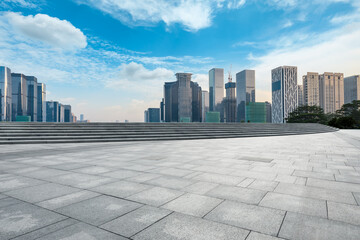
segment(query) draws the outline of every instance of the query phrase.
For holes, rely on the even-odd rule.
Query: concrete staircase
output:
[[[170,140],[210,139],[221,138],[260,137],[305,134],[324,133],[337,131],[337,129],[319,124],[262,124],[240,123],[11,123],[2,122],[0,125],[0,144],[26,144],[49,143],[79,143],[102,142],[141,141]]]

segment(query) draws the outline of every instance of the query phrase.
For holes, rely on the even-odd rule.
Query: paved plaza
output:
[[[234,240],[317,239],[321,240],[360,239],[360,130],[342,130],[337,132],[305,135],[206,140],[71,144],[0,145],[0,239],[32,240],[83,239],[129,239],[142,240],[149,239],[164,240],[179,239],[214,240],[225,239]]]

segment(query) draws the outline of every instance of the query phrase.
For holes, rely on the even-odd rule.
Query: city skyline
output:
[[[298,67],[298,84],[302,84],[300,79],[308,72],[341,72],[347,77],[359,74],[360,59],[358,42],[360,41],[360,5],[358,1],[269,1],[265,2],[235,1],[197,1],[194,5],[191,14],[187,15],[181,9],[187,9],[191,1],[173,2],[157,1],[154,12],[149,11],[150,2],[144,1],[139,4],[117,4],[124,1],[109,1],[109,5],[104,5],[105,1],[70,0],[60,1],[33,0],[25,1],[6,0],[0,3],[0,31],[3,36],[0,40],[0,65],[9,67],[14,72],[37,76],[38,81],[46,84],[48,99],[56,99],[65,104],[71,104],[75,112],[85,114],[91,121],[143,121],[143,110],[152,107],[157,107],[162,96],[162,83],[175,81],[175,72],[193,72],[193,81],[199,83],[203,90],[208,90],[208,71],[212,68],[223,68],[226,73],[231,63],[234,73],[253,68],[256,72],[256,102],[271,101],[271,70],[279,66],[289,65]],[[319,9],[316,15],[309,14],[309,10],[315,8]]]

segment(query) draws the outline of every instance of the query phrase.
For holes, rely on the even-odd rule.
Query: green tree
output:
[[[304,105],[306,106],[301,106],[296,109],[296,110],[289,114],[289,118],[288,116],[287,121],[289,123],[317,123],[326,124],[327,122],[327,118],[322,108],[317,106],[312,106]]]
[[[360,128],[360,100],[356,100],[351,103],[345,104],[341,107],[341,109],[336,111],[336,113],[333,118],[329,121],[328,125],[339,128],[348,129],[356,128]]]

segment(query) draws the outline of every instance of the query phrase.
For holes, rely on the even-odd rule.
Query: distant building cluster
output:
[[[36,77],[32,76],[27,76],[20,73],[11,73],[11,71],[8,67],[0,66],[0,121],[27,122],[76,122],[76,116],[72,113],[70,105],[64,105],[56,101],[46,101],[46,85],[38,82]]]
[[[176,73],[177,81],[164,83],[164,97],[160,104],[160,108],[150,108],[145,111],[145,122],[241,122],[264,123],[285,123],[290,113],[300,106],[305,105],[321,107],[325,113],[334,113],[341,108],[343,104],[349,103],[355,100],[360,100],[360,75],[353,76],[344,78],[344,73],[334,73],[326,72],[322,74],[312,72],[308,72],[303,78],[303,85],[299,85],[297,80],[298,78],[297,67],[293,66],[282,66],[271,70],[272,96],[272,103],[255,101],[255,70],[244,70],[236,74],[236,82],[232,82],[232,77],[229,71],[228,83],[224,84],[224,69],[218,68],[214,68],[209,71],[209,91],[202,91],[201,87],[195,82],[191,81],[192,73]]]

